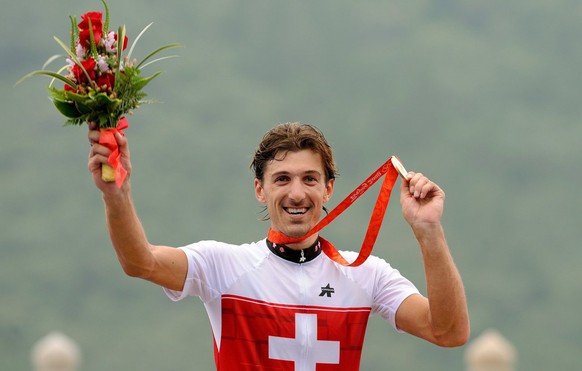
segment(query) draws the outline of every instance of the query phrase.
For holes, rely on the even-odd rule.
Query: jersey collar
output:
[[[310,261],[314,259],[321,254],[322,250],[319,238],[318,238],[313,245],[310,246],[301,250],[296,250],[292,249],[285,245],[281,244],[277,244],[267,239],[266,242],[268,247],[271,252],[280,257],[288,261],[296,263],[305,263]]]

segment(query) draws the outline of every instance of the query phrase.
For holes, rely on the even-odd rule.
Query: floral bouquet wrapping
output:
[[[114,134],[118,132],[122,134],[128,123],[124,116],[144,103],[151,103],[144,100],[146,94],[142,89],[161,72],[157,72],[149,76],[141,76],[141,69],[149,64],[174,56],[168,56],[151,60],[156,54],[166,49],[178,47],[178,44],[168,44],[155,50],[138,63],[136,59],[132,59],[132,53],[138,40],[151,25],[151,23],[138,35],[126,55],[124,55],[128,42],[125,26],[119,27],[117,33],[109,30],[109,9],[105,0],[101,0],[105,8],[105,20],[102,12],[93,11],[82,15],[81,22],[77,24],[77,19],[71,15],[71,37],[69,47],[56,37],[56,41],[67,53],[66,64],[55,73],[44,69],[48,64],[62,56],[52,56],[45,64],[42,70],[32,72],[23,77],[19,82],[33,75],[45,75],[53,78],[48,88],[50,98],[59,112],[67,118],[65,125],[81,125],[86,122],[97,122],[101,131],[100,142],[112,150],[108,165],[102,166],[102,180],[115,183],[120,187],[126,176],[126,172],[121,165]],[[53,86],[56,79],[65,83],[61,89]]]

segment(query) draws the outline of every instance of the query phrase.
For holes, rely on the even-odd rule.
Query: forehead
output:
[[[316,172],[321,174],[325,174],[323,160],[320,154],[310,149],[303,149],[305,150],[293,151],[282,151],[277,153],[273,159],[267,162],[265,170],[265,174],[267,175],[279,173],[301,173]]]

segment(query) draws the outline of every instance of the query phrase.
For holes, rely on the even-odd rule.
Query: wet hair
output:
[[[296,152],[302,150],[308,149],[312,150],[320,155],[322,159],[326,177],[326,181],[333,179],[338,175],[332,149],[326,140],[321,131],[312,125],[298,122],[289,122],[291,123],[278,124],[266,133],[256,149],[250,167],[255,174],[255,178],[262,182],[267,164],[279,154],[284,154],[289,151]]]

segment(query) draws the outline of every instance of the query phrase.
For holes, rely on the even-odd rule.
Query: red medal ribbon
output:
[[[306,234],[301,237],[290,237],[280,232],[270,229],[268,235],[268,239],[273,242],[279,244],[287,244],[296,243],[302,241],[321,230],[330,223],[357,200],[363,194],[385,174],[385,177],[375,204],[365,236],[358,256],[354,262],[350,263],[344,259],[331,242],[319,237],[322,249],[327,256],[341,265],[355,267],[360,265],[370,256],[381,226],[390,198],[391,192],[397,179],[399,174],[392,163],[392,157],[373,173],[315,226]]]
[[[123,136],[126,134],[122,131],[129,127],[128,121],[122,116],[115,128],[100,129],[99,144],[103,145],[112,151],[108,158],[108,162],[114,170],[115,183],[120,189],[127,175],[127,171],[123,167],[121,161],[121,154],[118,148],[117,142],[115,138],[115,134],[118,133]]]

